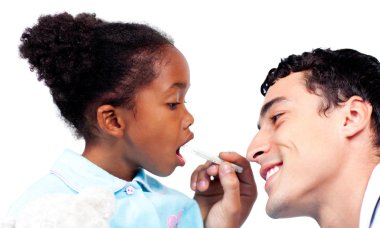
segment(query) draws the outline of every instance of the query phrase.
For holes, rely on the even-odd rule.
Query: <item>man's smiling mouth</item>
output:
[[[267,181],[270,177],[276,174],[282,167],[283,163],[281,162],[278,162],[269,164],[267,163],[262,165],[260,170],[260,174],[263,179]]]
[[[280,166],[274,166],[274,167],[268,170],[266,174],[265,180],[269,180],[267,179],[269,178],[279,171],[280,170]]]

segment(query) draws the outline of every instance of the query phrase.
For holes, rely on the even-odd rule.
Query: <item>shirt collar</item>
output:
[[[50,172],[57,176],[67,185],[73,190],[77,192],[89,187],[102,187],[110,190],[111,191],[116,192],[124,188],[128,183],[128,182],[119,178],[114,176],[90,161],[84,157],[77,153],[67,149],[63,153],[58,159],[53,166]],[[135,182],[139,184],[145,191],[152,191],[158,187],[153,184],[153,187],[150,186],[151,181],[149,176],[146,175],[143,169],[140,169],[135,177],[131,182]]]
[[[358,227],[369,227],[370,225],[372,215],[375,211],[375,208],[380,195],[380,190],[378,186],[380,182],[380,164],[378,164],[373,170],[366,189],[361,208],[360,217],[360,226]]]

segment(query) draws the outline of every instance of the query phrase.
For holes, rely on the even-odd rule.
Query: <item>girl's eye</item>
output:
[[[175,110],[180,103],[176,102],[174,103],[169,103],[167,104],[171,110]]]
[[[275,115],[270,118],[273,124],[276,124],[277,120],[285,113],[279,113]]]

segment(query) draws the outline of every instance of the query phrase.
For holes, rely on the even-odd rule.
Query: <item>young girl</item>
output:
[[[49,88],[62,117],[74,130],[78,137],[84,137],[85,146],[82,156],[67,149],[53,166],[49,174],[41,179],[22,196],[11,209],[10,213],[15,216],[27,204],[38,198],[54,193],[76,194],[89,187],[99,186],[113,191],[118,204],[117,210],[110,221],[110,227],[173,227],[173,217],[176,224],[181,227],[202,227],[204,219],[207,225],[216,225],[241,224],[247,216],[255,198],[241,207],[240,202],[239,181],[229,164],[224,164],[217,173],[224,191],[213,192],[216,188],[208,188],[208,180],[197,187],[195,183],[191,188],[204,191],[196,197],[201,209],[195,201],[172,189],[165,187],[156,180],[145,174],[144,169],[160,176],[169,176],[176,167],[186,165],[179,149],[194,137],[189,128],[195,120],[184,105],[184,99],[190,84],[188,65],[184,56],[175,47],[172,40],[162,33],[146,25],[131,23],[110,23],[97,18],[92,14],[83,13],[74,17],[66,13],[40,17],[37,25],[26,29],[21,38],[20,52],[22,57],[28,59],[32,69],[37,71],[38,79],[44,81]],[[223,158],[239,163],[248,171],[245,178],[254,186],[248,162],[233,154]],[[201,175],[198,182],[206,175]]]

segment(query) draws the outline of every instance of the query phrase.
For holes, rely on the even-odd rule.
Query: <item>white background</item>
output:
[[[0,5],[0,124],[1,141],[0,176],[1,183],[0,198],[0,212],[2,217],[11,203],[35,180],[45,174],[64,148],[68,147],[81,152],[84,143],[75,140],[71,133],[58,116],[47,88],[41,83],[37,81],[35,73],[29,71],[28,65],[25,60],[19,58],[18,52],[19,38],[25,27],[31,26],[36,22],[39,15],[67,11],[73,14],[84,12],[96,13],[99,17],[108,21],[128,21],[148,23],[165,31],[174,38],[176,46],[184,53],[190,65],[192,85],[187,97],[188,106],[196,120],[192,128],[199,146],[215,153],[221,150],[234,150],[244,155],[251,139],[257,131],[256,125],[259,109],[263,100],[259,88],[269,69],[276,66],[281,58],[318,48],[353,48],[365,53],[380,57],[379,13],[374,1],[361,1],[357,3],[346,1],[264,1],[208,1],[204,0],[180,1],[149,1],[133,0],[115,1],[45,0],[21,1],[14,0],[10,2],[2,1]],[[264,182],[258,174],[258,165],[252,164],[259,191],[258,199],[244,227],[318,227],[314,221],[308,218],[272,219],[265,214],[266,193],[263,189]],[[191,155],[183,154],[188,161],[185,167],[179,168],[169,177],[159,179],[166,184],[192,196],[189,186],[189,179],[192,171],[202,160]]]

